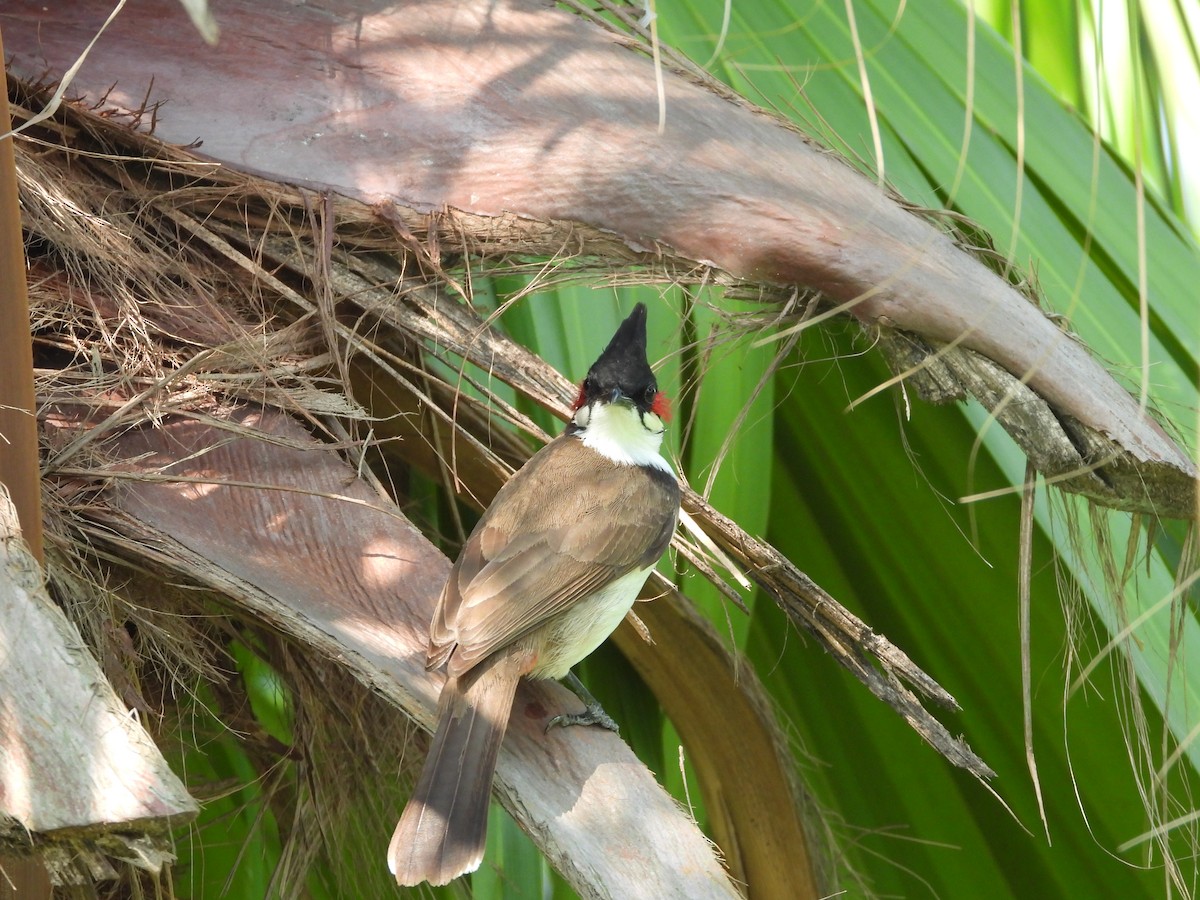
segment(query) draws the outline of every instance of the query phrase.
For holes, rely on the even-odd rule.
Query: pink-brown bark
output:
[[[217,47],[205,46],[174,0],[148,0],[126,10],[100,39],[75,82],[75,93],[108,106],[139,108],[146,99],[167,101],[158,113],[157,135],[171,142],[201,141],[198,152],[238,168],[375,202],[581,222],[617,235],[632,247],[662,248],[746,278],[818,288],[865,323],[877,323],[977,350],[1028,382],[1053,408],[1115,442],[1134,461],[1174,470],[1184,484],[1196,471],[1191,461],[1101,365],[999,277],[836,158],[770,117],[669,72],[665,82],[666,129],[658,134],[658,97],[651,61],[580,18],[531,0],[340,4],[332,11],[275,0],[222,3],[217,12],[223,35]],[[26,76],[63,73],[109,12],[108,3],[92,0],[61,7],[15,0],[0,15],[17,71]]]

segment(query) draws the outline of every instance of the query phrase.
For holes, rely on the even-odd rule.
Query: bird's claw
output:
[[[547,733],[555,726],[565,727],[579,725],[598,725],[619,735],[619,725],[597,704],[588,704],[582,713],[566,713],[555,716],[549,720],[545,728]]]
[[[619,735],[619,726],[603,709],[600,704],[573,672],[568,671],[564,679],[585,705],[583,713],[566,713],[555,716],[546,725],[545,732],[556,726],[566,727],[576,725],[598,725]]]

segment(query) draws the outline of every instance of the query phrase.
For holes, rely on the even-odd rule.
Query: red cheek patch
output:
[[[659,391],[656,394],[650,410],[653,414],[657,416],[665,422],[670,421],[672,414],[670,400],[663,392]]]
[[[584,405],[586,400],[584,387],[581,385],[577,396],[571,408],[573,412],[579,410]]]

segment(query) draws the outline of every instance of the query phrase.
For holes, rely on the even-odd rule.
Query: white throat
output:
[[[664,424],[658,416],[652,413],[639,414],[637,409],[624,403],[604,403],[596,402],[579,408],[572,421],[583,430],[578,434],[584,444],[614,462],[623,465],[653,466],[673,475],[673,471],[660,452]]]

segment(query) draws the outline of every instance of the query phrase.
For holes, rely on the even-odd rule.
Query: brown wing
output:
[[[450,671],[457,675],[620,576],[654,564],[661,557],[675,529],[680,496],[676,479],[664,472],[618,465],[587,448],[576,438],[563,435],[543,448],[505,486],[475,528],[453,568],[432,623],[429,660],[432,667],[450,658]],[[554,504],[546,503],[546,483],[569,486]]]

